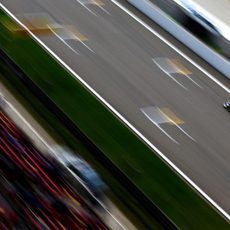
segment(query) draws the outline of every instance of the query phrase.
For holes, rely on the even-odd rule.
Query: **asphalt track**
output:
[[[203,65],[221,81],[223,81],[228,90],[226,91],[184,58],[120,9],[109,0],[101,0],[96,2],[100,4],[85,4],[90,1],[81,0],[81,4],[75,0],[18,0],[15,4],[15,0],[0,0],[6,7],[20,19],[25,14],[45,13],[62,25],[74,25],[79,40],[55,30],[50,35],[38,35],[40,39],[119,112],[191,179],[218,204],[228,213],[230,213],[230,201],[229,197],[230,185],[230,115],[222,108],[222,104],[229,96],[230,82],[223,77],[168,35],[161,31],[170,41],[190,56]],[[148,107],[153,107],[155,112],[148,114],[153,120],[148,119],[141,109]],[[157,26],[151,23],[153,27],[159,30]]]

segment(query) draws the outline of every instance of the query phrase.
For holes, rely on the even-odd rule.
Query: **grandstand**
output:
[[[43,155],[30,141],[27,137],[9,118],[1,109],[0,112],[0,170],[1,174],[0,181],[0,229],[64,229],[108,229],[105,225],[99,218],[83,200],[79,194],[65,181],[60,170],[64,170],[55,159]],[[9,215],[2,215],[5,211]]]

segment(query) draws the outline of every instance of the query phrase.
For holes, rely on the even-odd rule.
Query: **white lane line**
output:
[[[193,138],[185,131],[175,122],[168,116],[166,115],[168,114],[166,114],[159,109],[159,112],[163,114],[162,115],[166,117],[166,119],[170,121],[172,123],[180,130],[187,136],[192,140],[195,142],[198,142]]]
[[[166,39],[143,21],[139,18],[133,13],[123,6],[121,3],[117,2],[117,0],[109,0],[112,2],[121,9],[138,22],[157,37],[174,50],[199,70],[207,76],[218,85],[222,88],[229,93],[230,93],[230,89],[227,87],[217,79],[214,77],[207,71],[200,66],[194,61],[181,51],[175,46]]]
[[[64,39],[60,36],[48,25],[47,26],[55,36],[59,39],[74,52],[79,55],[81,54],[79,53],[68,44],[65,40],[66,39]],[[82,41],[81,40],[80,38],[75,35],[74,34],[74,39],[78,40],[79,42],[89,50],[95,54],[96,54],[93,50]]]
[[[169,73],[158,63],[156,61],[153,57],[152,59],[153,61],[159,68],[160,69],[168,76],[179,85],[186,90],[188,90],[185,86],[178,81]]]
[[[62,42],[70,49],[75,53],[78,55],[80,55],[80,53],[79,53],[74,49],[60,36],[48,25],[47,26],[56,37],[62,41],[60,42]]]
[[[0,101],[4,102],[6,104],[3,106],[8,106],[16,115],[28,128],[40,141],[49,151],[51,153],[53,153],[53,149],[50,146],[38,133],[33,127],[21,114],[4,96],[0,91]],[[79,177],[75,175],[72,171],[61,162],[64,167],[67,171],[68,170],[73,177],[80,182],[80,183],[89,193],[101,206],[121,228],[121,229],[125,229],[125,227],[119,222],[102,202],[97,198],[95,196],[90,190],[82,181]],[[23,131],[24,133],[24,129],[22,129]],[[1,6],[1,2],[0,4]]]
[[[94,51],[81,40],[78,36],[74,35],[75,39],[77,40],[84,46],[93,53],[96,54],[95,51]]]
[[[185,74],[184,75],[195,84],[200,88],[203,89],[203,87],[199,85],[196,81],[192,79],[189,75]]]
[[[122,121],[135,133],[149,146],[166,162],[180,175],[202,195],[208,201],[221,213],[226,217],[226,219],[230,220],[230,215],[213,200],[198,186],[185,174],[170,160],[156,147],[141,133],[130,123],[102,97],[87,83],[72,69],[47,46],[37,37],[12,13],[0,2],[0,5],[3,10],[7,13],[20,25],[28,32],[35,41],[39,44],[64,67],[77,79],[93,94],[106,106]],[[116,1],[110,0],[114,2]]]
[[[93,3],[97,6],[103,11],[107,14],[111,16],[113,16],[109,13],[111,12],[109,12],[97,2],[98,1],[93,0]]]
[[[162,128],[146,113],[142,108],[141,110],[146,117],[159,129],[170,139],[175,143],[178,144],[180,144],[172,137]]]
[[[178,125],[175,123],[176,127],[179,129],[187,136],[192,140],[197,143],[197,141],[192,137]]]
[[[97,14],[96,14],[91,10],[83,3],[79,0],[76,0],[78,3],[86,9],[92,14],[97,17]]]
[[[168,137],[176,144],[179,144],[175,139],[170,136],[167,132],[156,123],[152,120],[152,121],[157,128],[159,129]],[[146,113],[145,115],[147,116]],[[149,117],[149,119],[150,119],[150,118]]]

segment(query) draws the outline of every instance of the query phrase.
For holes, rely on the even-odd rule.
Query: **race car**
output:
[[[85,184],[97,198],[101,197],[106,190],[107,190],[107,186],[95,170],[82,158],[79,155],[75,154],[68,149],[67,148],[63,148],[59,146],[54,146],[53,149],[53,153],[52,153],[55,159],[60,162],[67,168]]]
[[[230,112],[230,101],[226,101],[228,102],[224,102],[223,105],[224,108],[227,109],[228,112]]]

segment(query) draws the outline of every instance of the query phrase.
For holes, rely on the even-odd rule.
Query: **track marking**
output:
[[[60,39],[60,41],[64,43],[68,48],[72,50],[75,54],[79,55],[81,54],[74,49],[60,36],[48,25],[47,25],[51,32],[59,39]]]
[[[67,42],[69,40],[75,40],[79,42],[89,50],[93,53],[96,54],[90,47],[86,45],[84,41],[85,41],[89,40],[76,29],[72,26],[67,26],[66,28],[62,27],[61,27],[57,29],[53,29],[49,26],[47,27],[52,31],[54,35],[58,38],[74,52],[80,54],[70,46]],[[58,33],[58,31],[56,30],[63,30]]]
[[[148,117],[148,115],[143,112],[154,124],[158,129],[159,129],[168,137],[176,144],[179,144],[175,139],[170,136],[167,132],[156,123]]]
[[[177,122],[172,119],[174,119],[176,115],[173,115],[175,114],[170,111],[172,110],[166,109],[168,110],[164,109],[164,111],[162,110],[159,111],[162,113],[163,117],[164,116],[174,125],[188,137],[195,142],[198,142],[193,138],[185,131],[176,123]],[[166,112],[166,113],[164,112],[165,110]]]
[[[181,63],[179,59],[173,58],[175,59],[168,59],[169,64],[174,66],[175,69],[177,69],[177,73],[182,74],[180,75],[186,76],[186,77],[200,88],[202,88],[198,83],[189,76],[190,75],[193,73],[188,69]]]
[[[80,32],[78,31],[80,30],[76,29],[76,27],[72,25],[68,25],[70,26],[66,26],[66,27],[71,34],[71,37],[75,38],[74,37],[74,36],[78,37],[78,39],[84,42],[84,41],[88,41],[88,38]]]
[[[186,90],[188,90],[185,86],[178,81],[168,72],[167,71],[167,70],[162,67],[153,57],[152,59],[153,61],[159,68],[160,69],[168,76],[179,85]]]
[[[111,16],[111,15],[103,6],[105,5],[102,1],[98,0],[91,0],[92,4],[96,5],[97,6],[103,11],[107,14]]]
[[[152,107],[148,107],[146,108],[142,108],[140,109],[147,118],[159,129],[170,139],[174,142],[174,143],[179,144],[176,140],[167,133],[164,129],[160,127],[159,122],[158,123],[155,119],[154,121],[154,118],[150,116],[146,110],[148,109],[152,109],[158,112],[159,112],[161,111],[157,108]],[[164,120],[160,123],[168,122],[167,121],[163,119]],[[164,117],[159,118],[161,119]]]
[[[102,2],[102,0],[90,0],[92,4],[96,4],[98,6],[105,6],[105,3]]]
[[[11,13],[0,1],[0,5],[3,10],[9,15],[30,34],[33,39],[39,44],[64,67],[77,79],[94,95],[106,106],[122,121],[135,133],[150,147],[166,162],[182,177],[193,187],[222,214],[228,220],[230,220],[230,215],[223,209],[213,200],[198,186],[181,170],[170,160],[156,147],[141,133],[130,123],[114,108],[101,96],[72,69],[47,46],[37,37],[22,23],[18,19],[13,13]],[[137,17],[126,9],[120,4],[113,0],[109,0],[111,1],[127,13],[138,21]],[[223,87],[225,90],[229,92],[226,88]],[[149,28],[151,31],[150,27]],[[183,55],[186,57],[184,54]]]
[[[77,2],[87,10],[92,14],[97,17],[97,14],[96,14],[90,9],[85,5],[87,4],[82,3],[81,0],[76,0]]]
[[[95,51],[94,51],[82,41],[81,40],[76,34],[75,36],[76,40],[77,40],[84,46],[93,53],[96,54]]]
[[[185,74],[184,74],[187,78],[200,88],[203,89],[203,87],[201,86],[194,80],[189,76]]]
[[[165,108],[161,108],[160,111],[167,115],[166,118],[168,119],[171,124],[175,124],[174,123],[178,125],[180,124],[184,124],[184,121],[182,120],[178,117],[177,116],[174,112],[167,107],[163,107]],[[172,121],[174,122],[171,122]]]
[[[32,31],[37,34],[48,34],[50,33],[50,29],[46,26],[51,24],[55,25],[54,21],[48,14],[42,13],[33,13],[29,14],[26,14],[20,15],[21,19],[26,26]],[[12,32],[17,33],[23,33],[25,30],[17,24],[15,22],[8,20],[2,20],[2,24]]]
[[[168,59],[169,64],[174,66],[174,67],[177,71],[179,73],[183,75],[189,75],[193,73],[188,69],[181,63],[179,59],[175,58],[171,58],[173,59]]]

